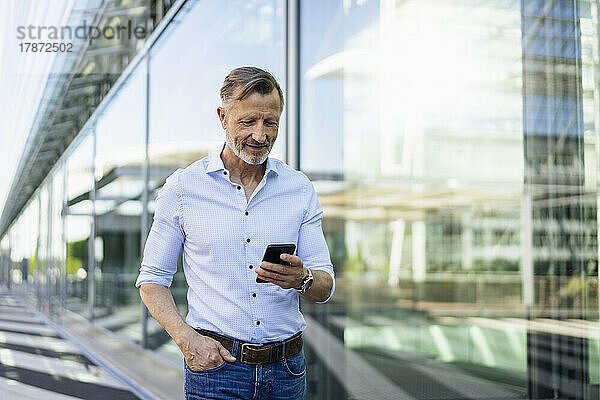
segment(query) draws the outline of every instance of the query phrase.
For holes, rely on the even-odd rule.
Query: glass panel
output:
[[[39,195],[35,194],[27,207],[21,228],[21,238],[23,238],[24,244],[22,251],[22,256],[21,260],[24,267],[27,267],[27,285],[29,293],[37,293],[38,289],[36,277],[39,273],[38,271],[39,265],[37,259],[40,235],[40,204]]]
[[[90,313],[88,306],[88,273],[91,260],[90,253],[90,242],[92,227],[92,218],[93,206],[91,198],[91,193],[94,184],[93,167],[93,132],[83,132],[84,137],[77,145],[66,161],[67,169],[67,206],[65,212],[65,233],[67,249],[67,289],[66,308],[89,317]]]
[[[221,105],[219,90],[227,73],[234,68],[243,65],[253,65],[267,70],[273,74],[285,91],[283,1],[275,0],[230,1],[225,12],[220,1],[210,0],[199,2],[188,2],[151,50],[150,67],[150,127],[149,150],[151,167],[150,178],[149,212],[153,213],[156,194],[168,176],[178,168],[187,166],[213,152],[224,142],[225,138],[216,113],[217,107]],[[181,365],[182,357],[180,351],[156,321],[150,318],[148,322],[148,346]],[[171,289],[177,305],[183,316],[187,313],[186,293],[187,287],[179,258],[179,271],[175,276]],[[285,132],[281,129],[272,153],[276,158],[282,158],[285,153]],[[285,126],[285,120],[283,115],[279,126]]]
[[[12,225],[10,233],[10,257],[13,270],[9,273],[11,278],[10,283],[15,289],[33,294],[37,293],[37,287],[35,277],[37,266],[36,260],[37,256],[39,228],[39,199],[36,193],[25,207],[23,211]]]
[[[359,377],[382,384],[370,395],[379,399],[387,390],[419,398],[597,398],[599,380],[598,293],[598,257],[596,202],[598,111],[597,9],[595,2],[508,1],[361,1],[323,2],[301,1],[301,168],[315,183],[325,214],[323,225],[337,273],[337,292],[328,306],[302,304],[309,321],[340,345],[336,354],[308,340],[309,386],[318,399],[360,397]],[[355,355],[362,368],[347,364],[345,374],[330,368],[330,357],[348,360]]]
[[[10,256],[10,239],[11,233],[9,229],[9,232],[3,236],[0,242],[0,282],[2,282],[10,288],[10,275],[12,267]]]
[[[140,233],[142,209],[143,173],[145,154],[146,62],[142,60],[113,98],[98,119],[96,125],[96,150],[95,165],[96,185],[95,208],[96,212],[94,250],[96,269],[96,278],[95,323],[129,339],[139,343],[141,338],[139,319],[140,315],[140,302],[139,293],[134,285],[140,265],[141,241]]]
[[[39,238],[37,244],[37,248],[35,260],[35,265],[34,278],[36,286],[36,297],[40,308],[47,312],[48,300],[48,263],[50,240],[49,235],[49,214],[50,196],[48,190],[48,185],[46,181],[40,188],[39,193]]]
[[[528,395],[537,398],[558,397],[581,398],[598,398],[598,336],[588,332],[576,332],[579,326],[598,326],[598,268],[596,178],[589,168],[596,168],[595,155],[596,120],[597,96],[594,73],[597,68],[597,3],[560,2],[552,5],[533,0],[523,8],[523,78],[525,161],[526,180],[523,217],[529,228],[523,232],[534,237],[531,247],[531,259],[524,263],[532,280],[529,296],[531,328],[527,333],[528,353],[528,373],[535,377],[550,377],[528,380]]]
[[[16,287],[21,284],[24,276],[20,263],[18,256],[18,252],[17,245],[19,236],[18,227],[19,219],[17,218],[9,230],[9,235],[8,233],[9,241],[8,240],[9,248],[9,257],[10,261],[9,270],[9,279],[7,285],[10,288]]]
[[[243,65],[252,65],[265,69],[273,74],[285,90],[285,83],[283,39],[283,1],[277,0],[229,1],[226,13],[220,1],[212,0],[188,4],[154,46],[151,52],[150,144],[149,149],[152,164],[170,167],[184,167],[212,152],[225,140],[215,109],[221,104],[219,90],[227,73],[234,68]],[[272,154],[279,158],[283,157],[285,146],[284,135],[281,131]],[[283,119],[280,125],[285,127]]]
[[[51,193],[50,242],[50,255],[48,267],[49,291],[49,306],[51,312],[57,311],[64,306],[65,287],[66,277],[65,273],[66,269],[66,246],[64,232],[64,223],[62,213],[65,200],[65,175],[64,163],[60,162],[59,167],[54,170],[51,181]]]

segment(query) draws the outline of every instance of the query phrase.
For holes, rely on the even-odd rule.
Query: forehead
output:
[[[278,92],[275,88],[271,93],[264,95],[257,92],[252,92],[243,99],[235,101],[231,109],[237,114],[243,115],[256,114],[265,114],[269,116],[279,117],[280,113],[280,101]]]

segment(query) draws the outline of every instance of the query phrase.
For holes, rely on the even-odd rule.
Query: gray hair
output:
[[[259,68],[246,66],[237,68],[231,71],[225,78],[223,85],[220,90],[220,96],[224,107],[228,107],[232,100],[241,100],[252,93],[257,92],[263,95],[267,95],[271,93],[273,89],[277,89],[280,101],[280,113],[283,109],[284,105],[284,98],[283,93],[276,79],[270,73]]]

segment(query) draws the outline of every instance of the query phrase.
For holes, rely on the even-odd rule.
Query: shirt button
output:
[[[253,269],[253,265],[249,265],[249,269]]]
[[[255,297],[256,297],[256,293],[253,293],[252,296]]]
[[[259,325],[260,325],[260,321],[257,321],[256,324]]]
[[[223,171],[223,174],[226,175],[227,175],[227,171]]]
[[[245,214],[246,216],[250,214],[246,211]]]
[[[248,237],[246,240],[249,244],[250,240]]]
[[[241,190],[241,186],[237,186],[237,189],[240,190]]]

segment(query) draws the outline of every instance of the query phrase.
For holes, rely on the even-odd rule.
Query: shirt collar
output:
[[[225,169],[223,162],[220,155],[224,148],[226,144],[224,143],[217,151],[210,155],[208,160],[208,164],[205,171],[207,174],[210,173],[220,171],[224,171]],[[266,177],[271,171],[278,176],[278,171],[277,166],[274,160],[270,157],[267,157],[265,175]]]

